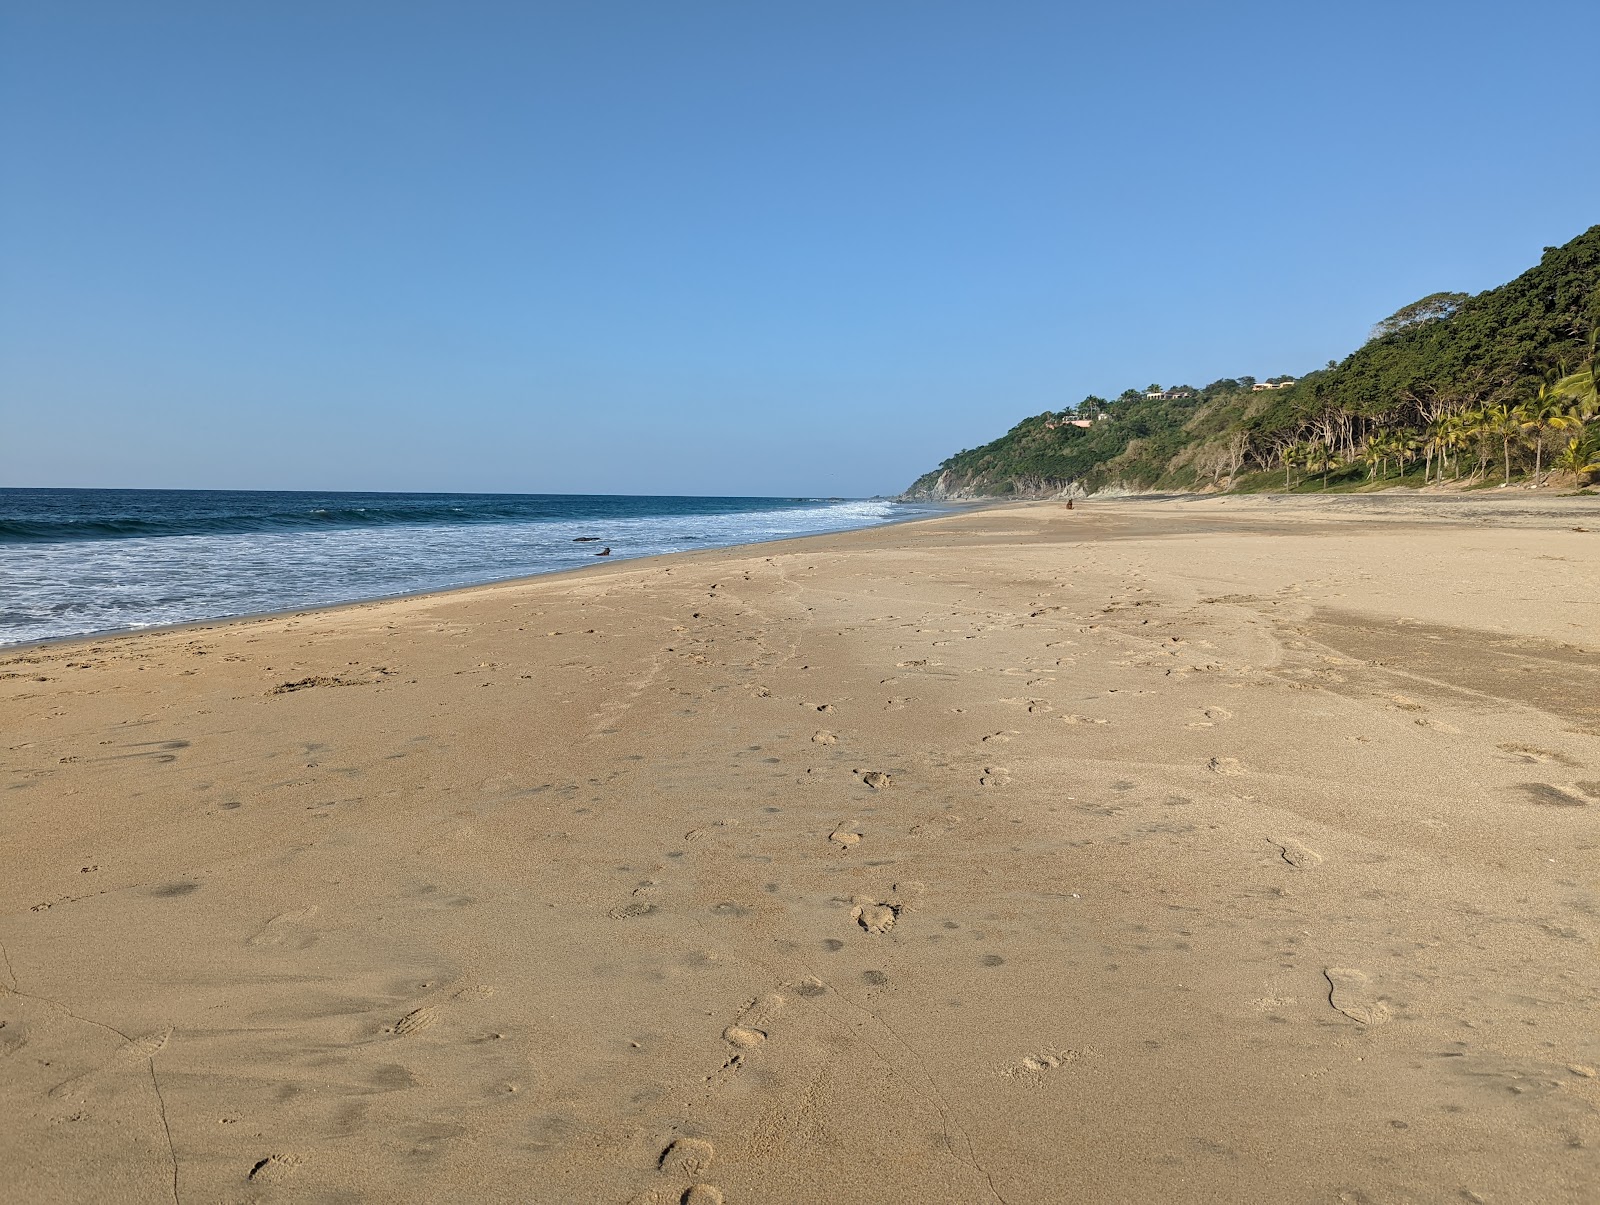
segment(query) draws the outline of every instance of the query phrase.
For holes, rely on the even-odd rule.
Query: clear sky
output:
[[[1435,289],[1477,291],[1507,280],[1600,219],[1595,0],[1196,4],[902,0],[544,2],[5,0],[0,6],[0,484],[855,495],[897,491],[948,454],[997,436],[1022,417],[1133,386],[1304,372],[1353,349],[1376,319]]]

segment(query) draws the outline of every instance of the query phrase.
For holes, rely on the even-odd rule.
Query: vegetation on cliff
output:
[[[1070,491],[1288,488],[1380,488],[1386,484],[1545,482],[1588,483],[1600,474],[1600,405],[1596,368],[1600,321],[1600,225],[1561,247],[1547,248],[1540,263],[1511,282],[1480,294],[1435,293],[1377,323],[1368,342],[1345,358],[1297,379],[1226,379],[1197,387],[1129,389],[1112,401],[1091,396],[1073,408],[1027,417],[999,440],[955,455],[911,485],[908,496],[1052,495]]]

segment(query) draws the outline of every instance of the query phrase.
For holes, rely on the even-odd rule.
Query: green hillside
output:
[[[1474,296],[1441,292],[1419,300],[1376,325],[1371,340],[1345,358],[1280,388],[1245,377],[1196,386],[1132,388],[1113,400],[1088,397],[1075,408],[1028,417],[990,444],[956,454],[909,487],[909,497],[1049,496],[1110,490],[1288,489],[1369,489],[1402,484],[1498,484],[1509,479],[1579,487],[1600,476],[1600,400],[1596,393],[1596,339],[1600,326],[1600,225],[1561,247],[1547,248],[1539,264],[1507,284]]]

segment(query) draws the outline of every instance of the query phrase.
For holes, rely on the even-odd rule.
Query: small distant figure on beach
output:
[[[611,550],[608,545],[594,555],[603,557],[611,555]]]
[[[1073,500],[1069,498],[1066,502],[1066,509],[1070,510],[1074,509],[1074,504]]]

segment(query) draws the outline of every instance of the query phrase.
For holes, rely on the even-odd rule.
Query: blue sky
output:
[[[893,492],[955,450],[992,439],[1024,416],[1133,386],[1305,371],[1353,349],[1375,320],[1427,292],[1500,284],[1600,219],[1600,156],[1594,155],[1594,3],[1098,4],[998,2],[624,3],[10,3],[0,19],[0,484],[764,494]]]

